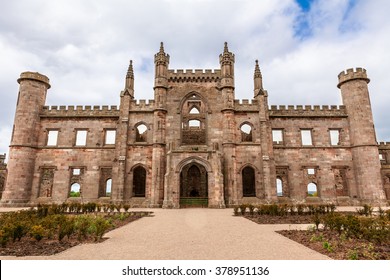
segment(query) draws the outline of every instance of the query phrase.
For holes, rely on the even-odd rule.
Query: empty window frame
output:
[[[47,136],[47,146],[57,146],[58,139],[58,135],[59,131],[57,130],[49,130]]]
[[[330,138],[330,142],[332,146],[335,146],[340,145],[340,131],[337,129],[330,129],[329,132]]]
[[[200,114],[200,110],[199,112],[198,108],[194,107],[190,110],[189,114]]]
[[[72,197],[80,197],[81,195],[81,187],[79,183],[73,183],[70,188],[70,192],[69,196]]]
[[[76,130],[76,137],[75,146],[86,146],[87,136],[88,131],[86,130]]]
[[[72,171],[72,175],[81,175],[81,169],[79,168],[73,168]]]
[[[140,124],[136,126],[136,142],[147,142],[147,126],[144,124]]]
[[[116,134],[116,130],[114,129],[106,129],[105,132],[105,137],[104,141],[105,145],[115,145]]]
[[[307,195],[312,197],[316,197],[318,196],[318,192],[317,185],[314,183],[312,182],[307,185]]]
[[[189,120],[189,123],[188,124],[190,128],[200,128],[201,124],[202,123],[198,120]]]
[[[315,175],[315,168],[307,168],[307,174],[310,175]]]
[[[277,177],[276,181],[277,195],[278,197],[282,197],[283,195],[283,182],[281,178]]]
[[[272,138],[274,143],[278,144],[282,144],[283,142],[283,130],[281,129],[273,129],[272,132]]]
[[[252,126],[248,124],[244,124],[240,126],[241,134],[241,141],[244,142],[252,142]]]
[[[383,153],[379,153],[379,160],[382,161],[386,161],[386,157],[385,156]]]
[[[106,197],[110,197],[111,195],[112,183],[112,179],[110,178],[106,180],[105,189],[105,195]]]
[[[313,145],[312,138],[312,130],[310,129],[301,129],[301,137],[302,145],[307,146],[311,146]]]

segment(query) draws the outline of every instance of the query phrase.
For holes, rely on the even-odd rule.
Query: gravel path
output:
[[[143,260],[178,260],[207,259],[219,260],[220,259],[243,260],[250,259],[287,260],[291,259],[302,260],[325,260],[329,258],[276,233],[276,230],[301,228],[306,229],[308,225],[259,225],[246,219],[232,216],[233,209],[179,209],[175,210],[155,209],[145,209],[154,212],[154,216],[143,218],[105,234],[109,239],[102,243],[94,244],[81,244],[54,256],[26,257],[21,258],[0,256],[0,259],[48,259],[55,260],[59,259],[70,260],[86,259],[99,260],[126,260],[130,259]]]

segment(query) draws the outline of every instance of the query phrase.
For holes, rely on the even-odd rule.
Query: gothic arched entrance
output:
[[[186,207],[190,206],[195,207],[208,207],[208,186],[207,169],[202,165],[194,162],[188,164],[183,167],[180,176],[180,207]]]

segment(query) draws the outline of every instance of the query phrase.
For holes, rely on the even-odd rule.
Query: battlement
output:
[[[130,110],[133,111],[150,111],[154,109],[155,105],[155,101],[153,100],[147,100],[141,99],[139,100],[132,100],[130,104]]]
[[[344,105],[321,105],[323,106],[317,105],[286,105],[288,106],[282,105],[271,105],[269,108],[269,115],[273,117],[347,117],[346,109]]]
[[[50,82],[49,78],[46,76],[37,72],[32,72],[26,71],[28,72],[22,72],[19,79],[16,81],[20,84],[23,80],[33,80],[41,82],[45,84],[47,84],[46,85],[48,89],[51,87],[49,82]]]
[[[379,142],[379,149],[390,149],[390,142]]]
[[[169,81],[176,82],[215,82],[219,80],[221,75],[221,70],[217,69],[212,70],[210,69],[185,69],[187,70],[181,69],[176,69],[174,70],[168,70],[169,76]]]
[[[76,106],[69,105],[69,106],[62,105],[60,106],[44,106],[41,113],[41,117],[119,117],[119,108],[115,105],[110,106],[106,105],[100,106],[99,105],[95,106],[84,106],[80,105]]]
[[[355,69],[351,68],[341,72],[338,76],[339,81],[338,88],[344,83],[351,80],[355,80],[360,79],[364,80],[368,83],[370,82],[369,78],[367,76],[366,69],[358,67]]]
[[[234,100],[234,107],[236,111],[258,111],[259,109],[258,104],[258,100],[252,99],[253,100],[243,99],[241,100]]]

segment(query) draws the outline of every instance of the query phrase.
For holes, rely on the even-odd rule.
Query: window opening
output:
[[[196,128],[200,128],[200,121],[198,120],[189,120],[189,127]]]
[[[115,144],[116,132],[116,130],[106,130],[105,133],[105,144],[107,145],[111,145]]]
[[[278,197],[282,197],[283,195],[283,183],[281,179],[279,178],[276,179],[277,195]]]
[[[58,130],[52,130],[48,131],[47,147],[48,146],[57,146],[58,136]]]
[[[87,130],[77,130],[76,135],[76,146],[84,146],[86,145],[87,135]]]
[[[312,145],[312,137],[311,130],[301,130],[301,133],[302,145]]]
[[[331,129],[333,130],[329,130],[330,136],[331,145],[334,146],[341,144],[338,142],[340,142],[339,135],[339,130]]]
[[[275,142],[277,144],[281,144],[283,141],[283,131],[280,129],[273,129],[272,132],[272,136],[273,142]]]
[[[111,177],[110,179],[107,179],[106,182],[106,186],[105,191],[106,197],[110,197],[111,195],[112,181]]]
[[[319,196],[318,195],[317,189],[317,185],[314,183],[309,183],[307,187],[307,190],[308,196],[315,197]]]
[[[80,197],[81,193],[81,187],[79,183],[73,183],[71,186],[70,193],[70,197]]]
[[[190,111],[189,113],[192,114],[200,114],[200,111],[195,107],[193,107]]]

